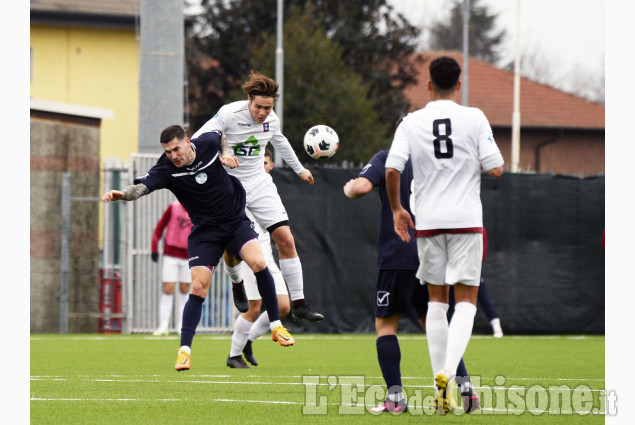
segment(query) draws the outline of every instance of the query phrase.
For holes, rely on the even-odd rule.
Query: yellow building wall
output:
[[[128,161],[130,154],[138,150],[139,82],[139,46],[136,34],[134,29],[112,29],[108,28],[42,25],[30,25],[30,37],[32,68],[30,91],[31,98],[108,109],[114,111],[114,120],[106,119],[102,121],[100,155],[102,163],[105,158],[115,157],[122,161]]]

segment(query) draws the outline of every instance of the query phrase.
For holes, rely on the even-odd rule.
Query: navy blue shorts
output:
[[[242,260],[240,253],[244,245],[249,241],[255,239],[257,240],[258,236],[254,229],[254,225],[246,216],[241,220],[210,224],[206,223],[193,226],[188,241],[189,267],[200,266],[205,266],[216,267],[225,249],[234,255],[237,259]]]
[[[416,270],[379,270],[376,286],[375,309],[375,317],[380,317],[384,318],[397,314],[404,315],[411,318],[416,319],[427,313],[427,304],[429,299],[427,287],[425,285],[421,285],[416,276]]]

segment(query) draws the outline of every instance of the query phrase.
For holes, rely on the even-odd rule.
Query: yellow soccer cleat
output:
[[[190,369],[190,354],[188,354],[185,350],[181,349],[179,349],[177,359],[174,367],[177,371],[188,370]]]
[[[285,346],[290,346],[294,344],[294,339],[292,335],[288,331],[288,330],[281,325],[279,325],[272,330],[272,340],[277,341],[280,345]]]
[[[442,415],[453,412],[456,407],[456,403],[453,397],[454,384],[448,378],[444,370],[443,370],[435,375],[435,383],[438,389],[438,391],[435,397],[435,409],[437,414]]]

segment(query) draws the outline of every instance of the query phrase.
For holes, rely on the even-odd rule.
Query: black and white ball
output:
[[[339,138],[336,132],[328,126],[324,125],[315,125],[307,131],[304,137],[304,148],[308,155],[315,159],[325,159],[330,158],[335,155],[339,147]]]

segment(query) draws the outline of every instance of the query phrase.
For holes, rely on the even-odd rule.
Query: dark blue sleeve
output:
[[[206,147],[212,151],[220,151],[220,144],[222,137],[222,133],[218,130],[213,130],[202,134],[198,137],[196,139],[192,139],[192,143],[198,146],[202,143],[210,144]]]
[[[385,186],[385,162],[389,151],[380,151],[372,157],[368,163],[362,170],[359,175],[360,177],[364,177],[368,179],[373,185],[375,187]]]
[[[157,164],[150,169],[145,175],[138,177],[133,180],[133,184],[137,184],[141,183],[150,189],[150,192],[160,189],[168,187],[168,181],[166,173],[161,172],[162,168],[158,162]]]

